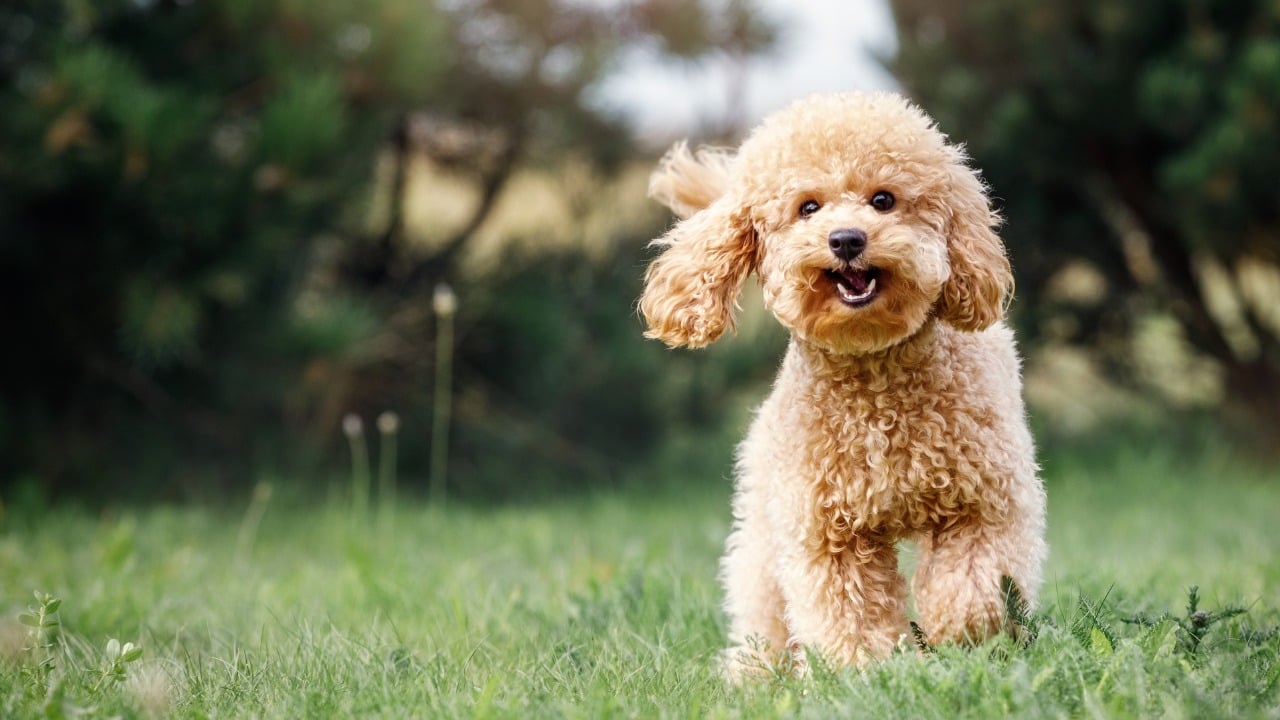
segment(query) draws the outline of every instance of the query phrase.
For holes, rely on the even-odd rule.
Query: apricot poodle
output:
[[[721,565],[732,646],[725,659],[732,677],[789,663],[803,672],[806,648],[838,663],[858,665],[909,643],[907,585],[899,570],[897,542],[915,539],[920,548],[913,580],[916,618],[928,642],[978,642],[1011,626],[1002,587],[1010,578],[1030,607],[1036,602],[1045,554],[1045,500],[1021,396],[1020,363],[1012,333],[1002,320],[1014,283],[983,181],[925,113],[897,95],[854,93],[811,97],[771,116],[734,151],[672,148],[652,178],[650,192],[683,219],[654,244],[664,248],[647,270],[640,307],[652,336],[674,346],[704,347],[733,325],[737,297],[748,275],[757,274],[767,307],[790,332],[790,343],[772,392],[758,410],[738,454],[732,529]]]

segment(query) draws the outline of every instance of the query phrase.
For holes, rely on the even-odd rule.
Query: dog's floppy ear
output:
[[[757,264],[758,241],[747,212],[732,195],[725,194],[681,221],[663,236],[651,244],[666,248],[648,267],[639,307],[649,327],[645,337],[660,339],[670,346],[703,347],[716,339],[734,322],[733,314],[741,287]]]
[[[963,153],[957,151],[957,157],[950,167],[950,193],[946,198],[950,215],[947,234],[951,275],[944,285],[939,303],[939,316],[960,330],[971,331],[983,330],[1003,318],[1007,302],[1012,297],[1014,281],[1010,265],[1002,243],[994,231],[1000,220],[990,207],[983,182],[964,162]]]

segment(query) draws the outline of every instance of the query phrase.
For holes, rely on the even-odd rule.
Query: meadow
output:
[[[297,485],[276,480],[245,503],[213,510],[190,507],[117,508],[91,512],[71,507],[7,513],[0,526],[0,716],[5,717],[969,717],[1280,717],[1280,552],[1274,525],[1280,512],[1280,473],[1211,448],[1179,448],[1113,439],[1099,447],[1083,444],[1045,456],[1052,551],[1041,605],[1028,621],[1037,635],[1028,645],[1001,638],[972,649],[948,647],[905,651],[862,672],[818,666],[809,679],[771,677],[744,688],[725,687],[714,668],[724,635],[715,565],[729,522],[727,456],[707,461],[717,469],[639,473],[617,488],[561,498],[492,504],[401,502],[357,517],[337,492],[328,501],[309,498]]]

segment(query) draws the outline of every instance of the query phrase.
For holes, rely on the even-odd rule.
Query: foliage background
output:
[[[1005,236],[1018,268],[1024,336],[1036,343],[1055,342],[1090,347],[1112,373],[1132,385],[1149,384],[1150,376],[1139,363],[1125,362],[1144,333],[1167,331],[1207,368],[1187,371],[1216,375],[1227,410],[1261,430],[1259,440],[1273,445],[1280,408],[1280,316],[1278,312],[1280,198],[1272,187],[1280,142],[1280,11],[1269,2],[1212,3],[1153,0],[1134,2],[1031,3],[986,1],[945,8],[935,2],[895,1],[900,49],[892,67],[912,95],[934,112],[943,126],[964,139],[1003,202],[1008,221]],[[1073,289],[1065,270],[1078,278]]]
[[[548,0],[179,2],[175,0],[17,0],[0,8],[0,276],[11,300],[0,368],[0,497],[14,507],[53,499],[206,500],[238,495],[264,475],[318,478],[320,488],[350,465],[340,420],[350,412],[371,420],[388,409],[402,417],[398,461],[408,493],[422,490],[429,465],[438,323],[429,299],[438,283],[449,282],[458,295],[448,490],[480,499],[512,498],[615,484],[637,472],[724,474],[731,440],[770,377],[786,338],[749,293],[740,335],[702,353],[671,352],[642,340],[633,308],[647,249],[670,219],[642,196],[655,149],[639,146],[626,122],[590,102],[623,53],[639,47],[684,64],[715,54],[739,63],[772,50],[787,22],[746,1],[631,0],[604,6]],[[898,52],[885,60],[903,86],[970,152],[993,186],[1020,283],[1015,318],[1028,356],[1028,392],[1044,444],[1119,425],[1164,425],[1175,438],[1208,427],[1245,453],[1273,453],[1280,402],[1278,200],[1270,179],[1279,156],[1280,57],[1275,3],[1155,0],[1033,3],[993,0],[957,5],[895,0]],[[695,139],[733,143],[741,117],[700,131]]]

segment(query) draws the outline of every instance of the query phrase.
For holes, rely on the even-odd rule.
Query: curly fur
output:
[[[921,110],[894,94],[848,94],[810,97],[770,117],[735,152],[674,147],[653,175],[650,192],[683,219],[654,244],[664,249],[648,269],[640,305],[650,336],[673,346],[703,347],[731,327],[737,298],[747,276],[758,275],[767,307],[791,331],[791,341],[772,392],[759,409],[738,455],[733,527],[721,565],[733,646],[725,658],[730,676],[773,665],[787,652],[804,667],[798,649],[808,647],[841,663],[858,664],[889,654],[908,633],[906,580],[899,575],[896,542],[917,540],[922,550],[912,583],[918,620],[929,642],[977,642],[1007,627],[1000,579],[1010,576],[1028,602],[1034,605],[1045,557],[1045,501],[1021,397],[1019,361],[1012,332],[1002,323],[1013,280],[982,180]],[[841,301],[831,272],[874,269],[878,292],[861,307]],[[842,227],[864,230],[867,247],[849,263],[834,256],[828,235]],[[888,212],[871,207],[870,199],[877,191],[891,191],[897,202]],[[798,210],[809,199],[821,207],[806,218]]]

